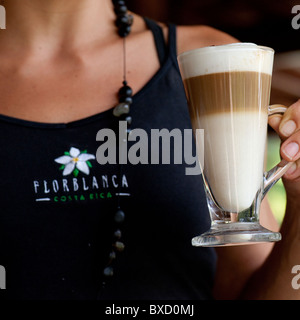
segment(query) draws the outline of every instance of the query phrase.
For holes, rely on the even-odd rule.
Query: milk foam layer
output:
[[[192,118],[193,127],[204,129],[204,175],[209,184],[211,191],[216,202],[223,210],[230,212],[240,212],[250,207],[262,183],[267,130],[267,115],[263,113],[247,112],[242,113],[228,114],[225,113],[209,115],[198,118]]]
[[[197,49],[182,53],[178,57],[178,59],[183,79],[185,79],[196,76],[208,74],[235,71],[246,71],[261,72],[272,75],[273,61],[273,57],[274,53],[273,49],[248,43],[236,43],[234,44],[208,47]]]

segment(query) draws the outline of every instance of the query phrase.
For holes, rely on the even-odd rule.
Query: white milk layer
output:
[[[207,74],[227,72],[244,71],[261,72],[272,75],[274,50],[272,49],[248,43],[236,43],[233,44],[201,48],[182,53],[178,57],[178,59],[183,79]]]
[[[247,112],[231,114],[227,113],[213,114],[201,117],[201,119],[192,119],[193,127],[204,129],[204,174],[216,202],[223,210],[230,212],[239,212],[250,207],[258,190],[260,189],[263,177],[264,160],[267,132],[267,115],[264,113]]]

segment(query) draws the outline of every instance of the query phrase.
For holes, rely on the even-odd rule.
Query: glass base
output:
[[[214,247],[219,246],[238,245],[255,243],[264,242],[273,242],[281,240],[281,234],[278,232],[273,232],[263,227],[257,222],[253,223],[247,222],[233,222],[235,223],[230,223],[214,224],[211,229],[204,233],[192,239],[192,245],[199,247]]]

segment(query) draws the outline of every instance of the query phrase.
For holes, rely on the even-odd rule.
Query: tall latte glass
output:
[[[212,221],[211,228],[205,233],[195,237],[191,242],[196,246],[215,246],[253,242],[276,241],[281,239],[280,233],[270,231],[262,227],[259,222],[259,216],[260,204],[266,193],[288,169],[291,164],[283,161],[268,172],[264,171],[268,116],[275,113],[283,113],[287,108],[279,105],[269,106],[274,51],[270,48],[244,43],[234,44],[201,48],[180,54],[178,58],[181,74],[185,88],[193,130],[204,129],[204,139],[197,140],[197,150],[205,187],[208,206]],[[204,159],[202,164],[200,158]]]

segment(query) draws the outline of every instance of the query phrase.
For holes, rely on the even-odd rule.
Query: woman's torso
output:
[[[82,153],[95,155],[101,143],[96,140],[96,135],[102,128],[115,128],[115,122],[111,109],[77,121],[71,121],[66,124],[31,122],[5,116],[0,116],[0,148],[2,155],[0,162],[3,169],[0,185],[2,209],[0,215],[0,264],[7,268],[7,297],[26,299],[114,299],[193,299],[210,298],[214,271],[215,257],[213,249],[193,248],[190,241],[192,237],[207,229],[210,223],[200,175],[194,176],[185,175],[185,164],[141,164],[124,166],[121,185],[119,190],[119,165],[101,165],[95,160],[91,160],[88,174],[78,171],[63,177],[63,168],[55,160],[75,148]],[[191,129],[184,92],[176,62],[175,28],[171,26],[167,48],[157,28],[152,25],[160,54],[161,68],[134,96],[131,109],[132,129],[141,128],[150,135],[152,129]],[[114,267],[115,275],[105,289],[101,290],[101,275],[111,248],[113,221],[117,198],[116,193],[122,193],[121,204],[127,216],[122,231],[126,249],[117,259]],[[129,148],[135,143],[129,142]],[[171,143],[171,155],[174,150]]]

